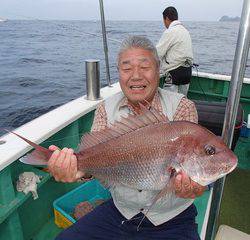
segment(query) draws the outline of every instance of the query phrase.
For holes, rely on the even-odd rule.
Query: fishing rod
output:
[[[51,21],[52,24],[56,26],[63,27],[65,29],[74,30],[79,33],[83,33],[84,34],[101,38],[103,37],[102,34],[98,34],[90,32],[84,31],[81,30],[72,25],[70,25],[70,28],[68,25],[61,23],[57,23],[53,21]],[[42,21],[46,21],[48,20],[37,19],[39,18],[29,17],[24,15],[18,14],[10,14],[13,15],[15,17],[21,17],[25,19],[23,20],[27,20]],[[108,37],[107,38],[107,39],[113,42],[120,44],[122,41],[120,40]]]
[[[102,30],[103,44],[104,51],[105,57],[106,73],[107,82],[109,87],[111,87],[110,73],[109,69],[109,65],[108,48],[106,32],[105,20],[104,11],[103,0],[99,0],[100,11],[101,19]]]

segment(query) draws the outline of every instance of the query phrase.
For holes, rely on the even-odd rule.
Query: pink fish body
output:
[[[231,150],[226,145],[223,140],[198,124],[184,121],[169,122],[163,114],[157,112],[153,109],[149,110],[144,109],[142,115],[135,115],[129,114],[127,118],[122,118],[120,122],[114,123],[112,127],[100,132],[95,132],[89,133],[83,136],[82,141],[79,147],[79,151],[76,155],[78,162],[78,169],[92,175],[98,179],[104,181],[109,185],[119,183],[136,189],[149,190],[162,190],[169,182],[172,169],[185,171],[191,179],[202,185],[206,185],[231,172],[237,166],[237,158]],[[28,158],[32,159],[32,153]]]

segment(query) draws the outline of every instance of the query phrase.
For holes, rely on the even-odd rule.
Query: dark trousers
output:
[[[192,67],[185,67],[181,66],[176,69],[169,71],[170,76],[172,80],[172,84],[177,85],[182,85],[189,84],[191,80],[192,74]]]
[[[187,67],[181,66],[176,69],[169,71],[169,73],[165,75],[163,75],[160,79],[159,85],[162,89],[166,83],[167,84],[172,85],[170,84],[177,85],[185,85],[190,83],[192,75],[192,67]]]
[[[192,205],[176,217],[165,223],[155,227],[146,217],[138,231],[137,232],[137,227],[141,219],[129,221],[122,223],[125,219],[116,208],[112,200],[110,200],[95,208],[91,213],[90,213],[83,217],[70,227],[59,234],[56,240],[128,240],[151,240],[155,239],[160,240],[200,240],[197,230],[197,225],[195,222],[195,217],[197,213],[195,206]],[[142,216],[141,212],[135,217]]]

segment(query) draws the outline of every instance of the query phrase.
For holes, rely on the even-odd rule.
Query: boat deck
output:
[[[229,175],[228,175],[226,179],[223,198],[220,213],[219,224],[225,224],[235,228],[246,233],[250,234],[250,210],[249,206],[250,202],[250,138],[246,138],[240,137],[237,144],[235,151],[239,159],[238,168]]]

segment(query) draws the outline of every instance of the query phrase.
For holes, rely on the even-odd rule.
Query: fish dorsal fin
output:
[[[127,117],[121,117],[120,121],[116,121],[109,127],[103,130],[84,134],[81,140],[79,147],[78,146],[79,151],[82,151],[97,145],[119,137],[123,135],[134,131],[141,128],[161,122],[168,122],[167,117],[162,113],[151,107],[149,109],[143,105],[139,103],[142,113],[140,114],[128,114]]]

